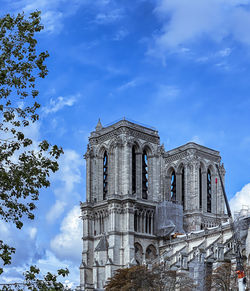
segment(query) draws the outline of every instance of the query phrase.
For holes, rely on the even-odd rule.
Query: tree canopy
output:
[[[105,289],[107,291],[149,291],[153,290],[158,291],[173,291],[177,290],[184,291],[189,291],[194,290],[195,286],[193,279],[189,277],[187,273],[170,270],[169,267],[162,264],[153,265],[151,269],[147,268],[147,266],[140,266],[140,265],[122,269],[118,269],[113,277],[108,279]]]
[[[38,52],[36,35],[43,29],[39,11],[35,11],[27,17],[22,13],[15,16],[8,14],[0,18],[0,217],[3,221],[14,223],[19,230],[23,225],[23,216],[34,220],[34,211],[36,207],[35,203],[39,197],[39,190],[50,185],[49,179],[50,173],[58,171],[58,164],[57,160],[62,152],[62,148],[55,145],[51,145],[48,141],[44,140],[35,145],[33,140],[25,135],[27,131],[33,123],[38,121],[39,115],[37,111],[40,106],[37,100],[39,93],[37,89],[37,79],[43,79],[49,73],[45,62],[49,55],[47,51]],[[0,241],[0,257],[5,265],[11,263],[11,255],[15,250],[7,245],[2,241]],[[4,269],[0,268],[0,274]]]

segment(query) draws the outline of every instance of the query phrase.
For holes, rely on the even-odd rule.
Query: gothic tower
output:
[[[80,284],[81,290],[103,289],[107,279],[113,275],[116,269],[137,264],[146,264],[155,260],[159,254],[159,248],[170,233],[197,230],[218,224],[225,218],[224,209],[224,203],[221,189],[217,182],[219,177],[215,167],[217,163],[224,178],[225,172],[218,152],[193,143],[189,143],[173,150],[167,151],[160,144],[160,139],[158,133],[155,129],[143,126],[124,119],[103,128],[99,119],[95,132],[91,133],[86,154],[86,202],[81,204],[81,209],[83,224],[83,242],[82,263],[80,267]]]

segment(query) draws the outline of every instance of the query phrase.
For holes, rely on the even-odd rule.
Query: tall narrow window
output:
[[[199,206],[201,210],[202,208],[202,179],[201,166],[199,169]]]
[[[132,149],[132,193],[136,193],[136,153],[135,146],[133,146]]]
[[[176,175],[174,170],[172,171],[171,180],[171,199],[172,201],[176,201]]]
[[[212,196],[211,189],[212,191],[211,186],[211,173],[209,169],[208,168],[207,175],[207,212],[211,213],[211,202]]]
[[[182,200],[183,210],[185,207],[185,171],[183,166],[182,173]]]
[[[106,151],[104,152],[103,161],[103,199],[104,201],[107,197],[108,189],[108,156]]]
[[[142,157],[142,197],[143,199],[147,199],[148,197],[148,160],[146,151],[144,149]]]
[[[137,226],[138,220],[137,211],[135,211],[134,216],[134,231],[137,232]]]

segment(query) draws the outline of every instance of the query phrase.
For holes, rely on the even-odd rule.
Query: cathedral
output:
[[[158,261],[170,260],[171,267],[178,268],[191,268],[195,258],[200,262],[204,262],[216,256],[222,258],[232,246],[232,238],[225,211],[225,203],[219,177],[218,170],[224,182],[225,171],[219,152],[201,145],[191,142],[171,150],[166,149],[161,145],[159,135],[156,129],[133,122],[126,119],[122,119],[104,128],[99,120],[95,130],[90,135],[85,157],[86,161],[86,202],[81,203],[81,218],[83,222],[83,241],[82,262],[80,268],[80,290],[103,290],[105,283],[114,273],[117,269],[140,264],[151,264]],[[194,267],[200,266],[197,262]]]

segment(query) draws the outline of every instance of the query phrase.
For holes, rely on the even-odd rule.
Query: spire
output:
[[[95,129],[97,130],[95,131],[98,131],[102,129],[103,127],[101,123],[100,118],[99,118],[98,122]]]

